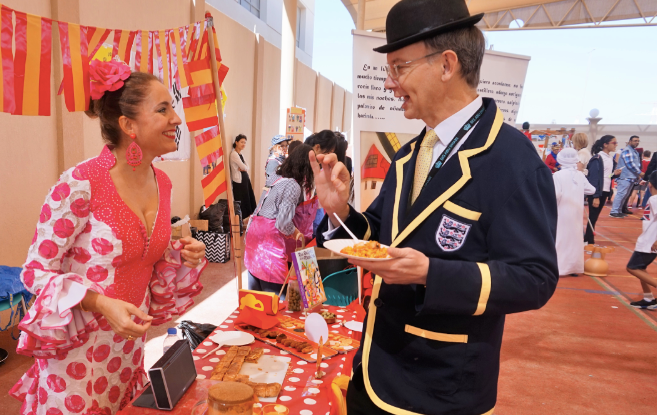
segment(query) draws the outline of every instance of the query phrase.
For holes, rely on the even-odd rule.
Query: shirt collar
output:
[[[456,135],[460,129],[475,113],[483,104],[482,97],[479,96],[465,107],[442,122],[433,128],[427,125],[426,127],[427,131],[433,129],[443,145],[447,146],[449,143]]]

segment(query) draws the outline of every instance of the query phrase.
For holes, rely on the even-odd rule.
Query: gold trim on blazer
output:
[[[442,205],[462,188],[472,177],[468,159],[488,149],[493,143],[503,123],[503,116],[498,107],[489,135],[485,144],[481,147],[473,149],[462,150],[457,153],[460,162],[462,173],[461,178],[449,188],[444,193],[440,195],[421,213],[397,236],[394,232],[392,234],[392,241],[391,247],[396,247],[425,220],[432,213]],[[400,178],[400,165],[397,163],[397,189],[395,201],[394,212],[398,212],[398,208],[401,195],[400,183],[403,182],[403,170]],[[393,216],[393,232],[396,227],[397,216]]]
[[[447,200],[443,206],[446,210],[464,218],[474,221],[478,221],[481,215],[481,212],[478,212],[467,209],[455,204],[451,201]]]
[[[403,170],[405,164],[409,161],[413,154],[413,146],[409,154],[400,159],[396,161],[396,179],[397,181],[395,195],[393,211],[393,215],[391,236],[391,240],[395,239],[398,233],[399,219],[399,203],[401,198],[401,194],[403,185],[403,179],[404,175]]]
[[[405,332],[409,333],[416,336],[428,339],[433,340],[444,342],[461,343],[468,343],[468,335],[450,334],[435,332],[430,331],[422,329],[409,325],[405,325]]]
[[[477,308],[474,314],[476,316],[483,314],[486,308],[490,293],[491,289],[491,278],[490,269],[488,265],[484,263],[477,263],[481,273],[482,281],[481,289],[478,303]]]
[[[392,236],[393,242],[390,246],[395,247],[435,210],[464,186],[471,177],[468,158],[480,153],[490,147],[494,141],[503,123],[503,117],[498,107],[486,144],[479,148],[459,151],[458,155],[461,165],[463,176],[457,182],[441,195],[430,205],[397,237],[395,232],[398,228],[398,213],[401,194],[401,186],[403,182],[403,170],[400,170],[410,157],[412,153],[397,161],[397,186],[392,227],[393,231]],[[364,336],[362,359],[364,384],[369,397],[379,408],[396,415],[421,415],[421,414],[395,407],[381,400],[373,390],[368,374],[369,358],[377,309],[375,302],[379,295],[382,277],[376,276],[374,283],[367,320],[367,324]],[[493,409],[482,415],[492,414]]]

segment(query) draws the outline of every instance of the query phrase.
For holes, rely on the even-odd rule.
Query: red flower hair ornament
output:
[[[124,81],[131,75],[131,70],[129,66],[120,60],[111,60],[106,62],[98,60],[92,60],[89,67],[90,83],[90,94],[92,99],[97,100],[103,96],[106,91],[116,91],[124,85]]]

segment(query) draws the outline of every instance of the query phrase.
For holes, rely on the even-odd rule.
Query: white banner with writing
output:
[[[386,43],[385,34],[353,30],[353,133],[354,169],[355,183],[360,183],[355,188],[356,209],[365,209],[378,193],[382,179],[397,149],[421,132],[425,125],[422,120],[409,120],[404,117],[401,98],[395,98],[393,92],[384,88],[386,58],[386,54],[376,53],[373,49]],[[494,99],[504,116],[504,121],[511,125],[515,126],[530,57],[486,50],[480,74],[480,81],[477,91],[480,96]]]

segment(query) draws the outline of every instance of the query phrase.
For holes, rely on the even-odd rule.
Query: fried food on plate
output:
[[[366,258],[388,258],[387,248],[383,247],[376,241],[370,241],[366,242],[359,242],[354,245],[343,248],[340,252],[349,255],[361,257]]]

